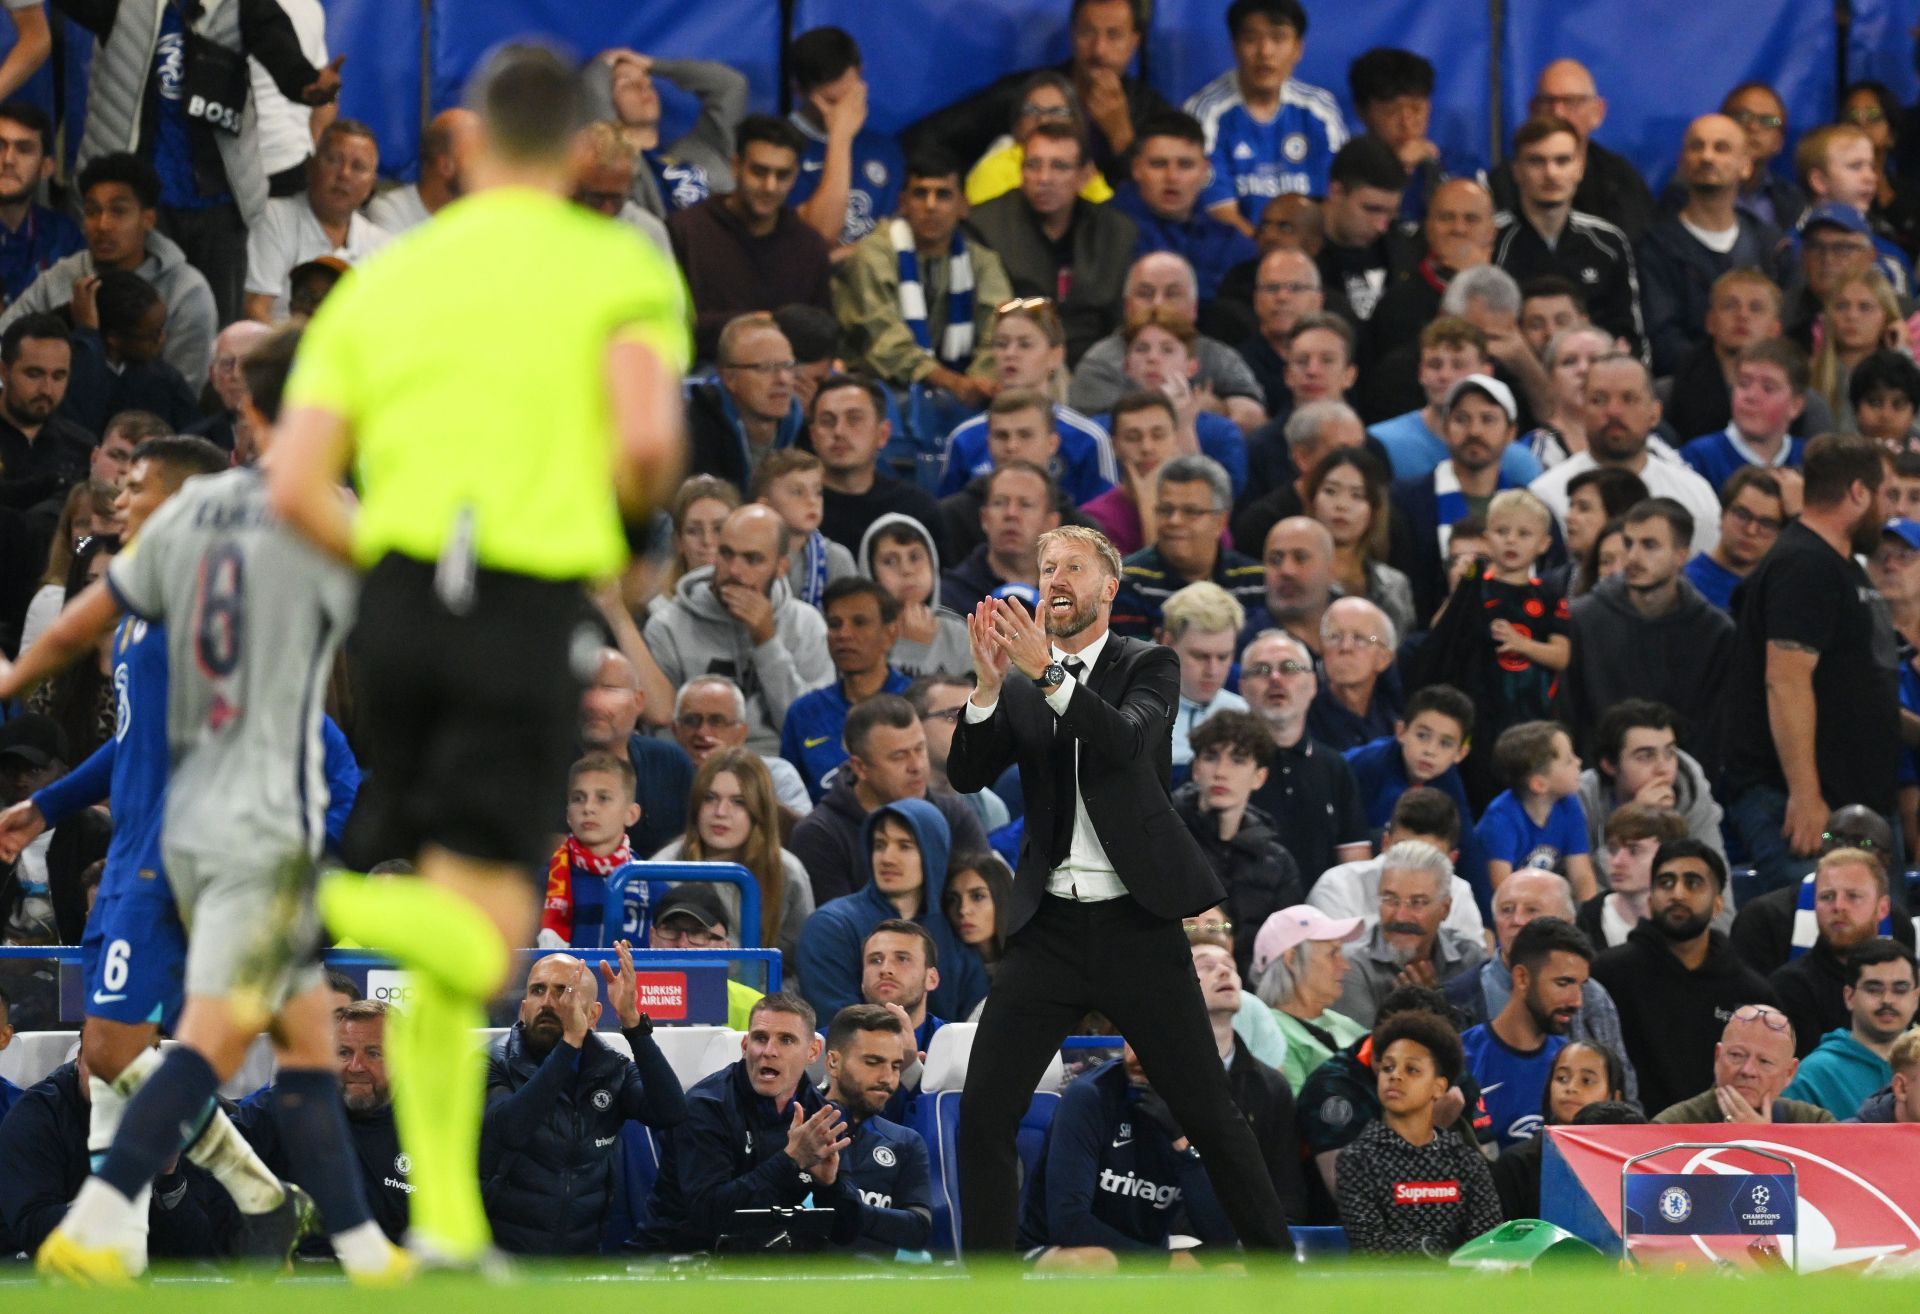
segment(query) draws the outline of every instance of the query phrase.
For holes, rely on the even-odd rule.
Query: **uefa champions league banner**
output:
[[[1786,1260],[1798,1246],[1801,1273],[1862,1266],[1882,1256],[1920,1252],[1920,1172],[1920,1124],[1643,1126],[1549,1127],[1541,1177],[1541,1216],[1612,1254],[1621,1251],[1622,1170],[1628,1159],[1681,1142],[1717,1142],[1708,1149],[1678,1149],[1637,1165],[1624,1186],[1632,1254],[1649,1262],[1702,1261],[1749,1262],[1747,1247],[1760,1239],[1777,1245]],[[1742,1146],[1785,1157],[1794,1170],[1744,1150]]]

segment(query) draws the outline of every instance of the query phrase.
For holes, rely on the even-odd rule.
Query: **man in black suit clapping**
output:
[[[1019,764],[1025,803],[1025,833],[1006,921],[1006,948],[985,1006],[963,1096],[960,1126],[963,1239],[970,1252],[1013,1250],[1016,1234],[1018,1123],[1052,1055],[1089,1010],[1099,1010],[1118,1025],[1206,1169],[1243,1245],[1277,1250],[1291,1246],[1284,1214],[1251,1131],[1236,1110],[1217,1054],[1180,919],[1221,903],[1225,892],[1169,802],[1171,731],[1179,694],[1179,660],[1171,649],[1108,633],[1121,562],[1111,543],[1095,530],[1064,526],[1039,537],[1039,616],[1010,599],[986,600],[967,618],[977,684],[954,736],[947,774],[955,789],[968,793],[987,787],[1011,764]]]

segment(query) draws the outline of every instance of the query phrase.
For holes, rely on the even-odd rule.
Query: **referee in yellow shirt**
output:
[[[510,972],[510,949],[534,943],[540,873],[575,741],[579,703],[597,653],[582,585],[620,573],[629,556],[623,523],[638,523],[681,472],[679,374],[689,354],[683,284],[672,264],[626,227],[570,203],[573,139],[586,117],[577,69],[542,45],[506,46],[476,75],[468,100],[482,121],[469,194],[342,280],[307,329],[289,382],[269,475],[274,509],[302,534],[367,571],[353,649],[373,768],[348,843],[360,856],[414,856],[420,879],[328,878],[319,899],[332,932],[390,956],[411,973],[412,1002],[388,1033],[398,1131],[414,1163],[411,1246],[430,1262],[473,1263],[490,1243],[477,1183],[485,1069],[471,1038]],[[350,466],[362,495],[355,513],[337,491]]]

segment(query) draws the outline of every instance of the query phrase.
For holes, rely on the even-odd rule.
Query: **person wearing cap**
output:
[[[1637,353],[1644,352],[1646,340],[1635,259],[1629,235],[1607,220],[1575,208],[1574,199],[1587,167],[1590,147],[1576,126],[1558,115],[1536,114],[1515,132],[1512,168],[1515,194],[1511,203],[1496,214],[1493,262],[1521,282],[1546,274],[1561,274],[1583,289],[1591,320]]]
[[[371,129],[359,121],[341,118],[329,125],[320,137],[308,165],[308,187],[302,194],[271,199],[248,233],[245,316],[272,324],[286,318],[289,312],[290,274],[295,268],[319,256],[331,255],[355,266],[392,240],[387,232],[360,213],[377,181],[378,143]]]
[[[673,885],[655,906],[649,946],[658,950],[729,949],[734,946],[724,903],[714,885],[704,882],[686,882]],[[765,993],[729,977],[727,984],[727,1027],[745,1032],[754,1006]]]
[[[1465,318],[1442,314],[1425,325],[1418,334],[1417,379],[1426,399],[1423,407],[1370,425],[1368,435],[1378,440],[1390,459],[1394,479],[1403,480],[1423,477],[1448,457],[1449,451],[1444,435],[1448,403],[1457,382],[1471,375],[1494,376],[1494,366],[1487,349],[1487,334]],[[1520,485],[1538,476],[1542,467],[1525,445],[1509,445],[1500,460],[1503,473]]]
[[[1392,561],[1412,582],[1416,617],[1425,620],[1432,617],[1450,590],[1445,561],[1453,525],[1472,514],[1483,516],[1496,492],[1526,486],[1525,479],[1509,474],[1504,462],[1517,430],[1518,407],[1510,387],[1490,374],[1478,371],[1456,379],[1446,391],[1440,408],[1441,432],[1449,454],[1429,474],[1399,481],[1391,494],[1409,530]]]
[[[1845,282],[1872,269],[1881,268],[1874,236],[1861,213],[1852,206],[1826,200],[1807,210],[1778,260],[1784,266],[1789,265],[1797,245],[1797,269],[1789,268],[1784,273],[1793,275],[1781,316],[1786,335],[1811,352],[1814,329],[1828,298]]]
[[[1650,370],[1638,357],[1622,352],[1596,358],[1589,366],[1584,387],[1583,418],[1588,440],[1587,449],[1554,466],[1528,487],[1551,507],[1563,527],[1569,504],[1567,486],[1577,475],[1602,466],[1629,470],[1643,481],[1650,496],[1671,498],[1685,507],[1693,519],[1692,552],[1708,551],[1718,542],[1720,502],[1710,483],[1684,463],[1650,449],[1649,440],[1661,419],[1662,409]]]
[[[1728,872],[1722,857],[1710,847],[1690,837],[1663,843],[1653,861],[1648,917],[1630,933],[1626,944],[1600,953],[1593,962],[1592,977],[1604,987],[1619,1009],[1624,1055],[1636,1071],[1643,1108],[1661,1109],[1708,1088],[1713,1082],[1713,1048],[1723,1021],[1734,1010],[1756,1003],[1778,1006],[1773,987],[1734,953],[1726,936],[1712,927],[1724,903]]]
[[[1365,1026],[1335,1009],[1349,964],[1341,947],[1363,938],[1367,930],[1362,917],[1333,918],[1307,903],[1271,913],[1255,935],[1250,979],[1260,1000],[1270,1008],[1287,1042],[1283,1073],[1293,1091],[1301,1091],[1313,1070],[1368,1033]]]
[[[1874,249],[1874,264],[1903,299],[1911,295],[1914,286],[1910,259],[1893,240],[1873,228],[1868,215],[1875,205],[1880,179],[1872,137],[1856,123],[1837,123],[1816,128],[1800,138],[1794,153],[1795,169],[1811,203],[1796,232],[1788,237],[1781,259],[1789,267],[1804,248],[1809,230],[1817,221],[1837,225],[1868,239]]]
[[[288,277],[287,313],[290,320],[303,323],[310,319],[340,279],[351,266],[337,256],[323,255],[294,266]]]
[[[1745,131],[1726,114],[1712,113],[1693,119],[1684,135],[1677,178],[1684,185],[1685,205],[1651,224],[1635,246],[1653,367],[1660,376],[1672,376],[1707,339],[1705,321],[1711,287],[1721,275],[1735,268],[1770,269],[1781,237],[1778,228],[1737,207],[1738,193],[1754,167]]]

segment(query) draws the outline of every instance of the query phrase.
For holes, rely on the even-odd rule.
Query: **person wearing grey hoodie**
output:
[[[765,756],[779,753],[781,726],[792,703],[806,692],[827,685],[836,677],[827,649],[825,621],[818,611],[794,600],[786,580],[790,534],[772,509],[760,503],[736,508],[722,525],[717,562],[682,576],[671,598],[656,606],[643,632],[646,643],[671,686],[705,673],[729,676],[741,689],[747,701],[748,746]]]
[[[114,270],[134,272],[157,290],[167,309],[163,358],[189,380],[205,379],[212,360],[218,321],[213,292],[206,278],[187,261],[182,247],[155,229],[162,185],[152,166],[132,154],[120,153],[98,156],[79,172],[78,188],[83,206],[92,211],[82,225],[88,248],[55,262],[0,314],[0,332],[27,314],[69,312],[76,282]],[[121,216],[128,201],[137,206],[137,215]]]
[[[937,544],[926,526],[906,513],[890,512],[879,516],[862,535],[857,556],[859,573],[877,582],[901,604],[900,634],[889,652],[889,665],[911,678],[933,673],[962,674],[972,669],[965,619],[940,604],[937,587],[941,578],[941,560]]]
[[[1665,704],[1645,699],[1625,699],[1608,708],[1600,716],[1589,740],[1592,766],[1582,772],[1578,794],[1587,822],[1592,852],[1601,854],[1606,821],[1615,809],[1630,801],[1649,802],[1676,810],[1686,823],[1688,834],[1726,858],[1721,830],[1723,810],[1714,798],[1699,760],[1675,746],[1676,712]],[[1606,863],[1595,861],[1596,873],[1605,884]]]

